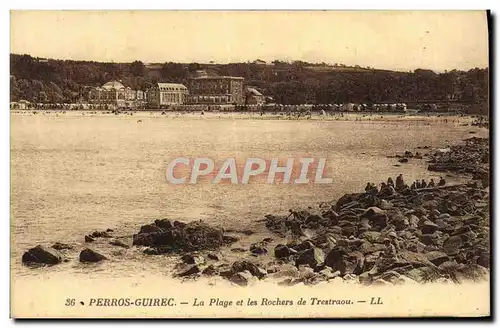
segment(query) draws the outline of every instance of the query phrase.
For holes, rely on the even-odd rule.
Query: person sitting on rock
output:
[[[410,188],[413,190],[417,189],[416,182],[414,181],[411,186]]]
[[[421,181],[421,188],[426,188],[427,186],[427,184],[425,180],[423,178]]]
[[[387,185],[394,186],[394,182],[392,178],[393,177],[389,177],[387,180]]]
[[[429,183],[428,186],[430,188],[435,188],[435,183],[433,179],[431,178]]]
[[[397,261],[397,252],[395,246],[394,246],[389,238],[385,238],[384,241],[385,249],[383,253],[383,257],[386,259]]]
[[[438,184],[440,186],[444,186],[446,183],[446,181],[441,177],[440,176],[440,180]]]
[[[403,175],[401,174],[400,173],[396,179],[396,189],[398,190],[403,189],[405,184],[404,185]]]

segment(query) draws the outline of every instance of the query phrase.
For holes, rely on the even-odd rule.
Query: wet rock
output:
[[[435,265],[438,266],[443,263],[449,260],[449,258],[447,254],[439,251],[433,251],[424,254],[427,259]]]
[[[58,242],[57,242],[51,247],[54,249],[59,251],[64,250],[70,250],[74,248],[71,245]]]
[[[186,254],[181,257],[181,259],[182,261],[187,264],[192,265],[196,264],[197,265],[204,263],[205,261],[203,257],[199,255]]]
[[[86,235],[85,238],[85,242],[90,243],[90,242],[94,242],[95,240],[94,238],[88,235]]]
[[[94,262],[92,263],[99,262],[105,260],[107,260],[107,257],[95,251],[88,248],[86,248],[80,252],[79,258],[80,262]]]
[[[255,283],[257,279],[248,271],[240,271],[242,272],[237,272],[231,276],[230,281],[240,286],[247,286],[252,284]]]
[[[30,249],[22,255],[22,260],[23,264],[28,265],[42,264],[49,265],[54,265],[58,264],[62,262],[63,258],[61,254],[58,250],[51,248],[46,247],[39,245]]]
[[[325,261],[325,257],[324,253],[321,249],[317,248],[311,248],[313,249],[308,249],[302,252],[297,259],[295,263],[297,267],[298,266],[303,264],[308,265],[312,268],[314,268]]]
[[[117,239],[110,241],[109,243],[112,245],[128,249],[129,247],[128,245],[121,241]]]

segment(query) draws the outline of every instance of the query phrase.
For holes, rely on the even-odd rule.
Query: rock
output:
[[[27,265],[40,264],[50,265],[54,265],[58,264],[62,262],[63,258],[61,254],[58,250],[51,248],[46,247],[39,245],[35,247],[30,249],[23,254],[22,259],[23,264]]]
[[[440,277],[438,272],[435,269],[426,267],[422,267],[420,268],[415,268],[406,272],[405,275],[406,276],[415,281],[419,283],[425,283],[434,281]]]
[[[431,221],[429,220],[425,220],[421,228],[422,233],[425,234],[432,234],[435,232],[439,229],[439,226]]]
[[[442,252],[438,251],[432,251],[424,254],[427,259],[435,265],[438,266],[445,262],[449,260],[449,259],[448,255]]]
[[[253,244],[255,245],[251,245],[249,251],[253,254],[260,255],[267,254],[267,252],[268,252],[266,248],[258,245]]]
[[[203,275],[212,276],[217,275],[218,272],[217,271],[214,266],[215,265],[209,265],[209,266],[205,268],[202,272]]]
[[[249,271],[242,271],[236,273],[231,276],[230,281],[240,286],[247,286],[252,284],[255,283],[256,279]]]
[[[207,256],[207,258],[211,260],[218,261],[220,260],[220,257],[216,254],[212,253],[208,253]]]
[[[401,163],[408,163],[408,159],[406,158],[402,158],[398,160],[400,164]]]
[[[335,271],[335,272],[330,268],[329,267],[325,267],[323,270],[319,271],[319,275],[326,280],[328,280],[332,279],[341,275],[340,271]]]
[[[480,223],[483,219],[479,216],[471,216],[473,217],[468,217],[463,219],[463,221],[462,221],[464,225],[479,225]]]
[[[402,260],[407,262],[413,265],[413,267],[420,267],[424,266],[435,267],[435,266],[432,262],[427,259],[427,257],[422,254],[412,252],[408,251],[401,251],[398,255],[401,261]]]
[[[276,246],[274,250],[275,257],[280,259],[281,258],[285,258],[291,255],[290,249],[287,246],[280,244]]]
[[[117,246],[128,249],[129,247],[128,245],[119,240],[116,239],[109,242],[112,245]]]
[[[114,230],[110,228],[107,228],[106,231],[106,232],[110,233],[108,232],[114,232]]]
[[[94,242],[95,240],[94,238],[88,235],[86,235],[85,238],[85,242],[90,243],[90,242]]]
[[[383,273],[379,276],[379,278],[392,284],[396,284],[398,280],[401,276],[398,272],[394,271],[390,270],[392,271],[387,271]]]
[[[164,230],[156,225],[150,224],[146,224],[148,225],[141,226],[140,231],[140,233],[152,233],[156,232],[160,233],[165,231]]]
[[[365,212],[359,217],[364,218],[368,218],[371,226],[375,228],[378,232],[379,231],[386,227],[387,225],[388,218],[387,217],[386,211],[374,206],[372,206],[365,210]]]
[[[183,277],[193,275],[199,273],[200,273],[200,269],[199,269],[198,265],[192,265],[185,269],[183,270],[175,276],[179,277]]]
[[[297,267],[298,266],[304,264],[308,265],[312,268],[314,268],[318,265],[323,263],[325,261],[325,257],[324,253],[321,249],[317,248],[312,248],[306,250],[301,253],[300,254],[295,263]]]
[[[292,247],[293,250],[297,252],[302,252],[308,249],[312,249],[315,247],[314,243],[313,243],[309,240],[305,240],[300,244]]]
[[[160,228],[164,230],[164,231],[171,230],[172,230],[173,226],[170,220],[166,219],[162,219],[160,220],[155,220],[155,225]]]
[[[443,244],[442,248],[445,253],[449,255],[454,255],[458,254],[459,250],[462,246],[463,243],[461,238],[459,237],[461,236],[451,236],[444,241]]]
[[[231,244],[237,242],[239,239],[237,237],[226,235],[224,235],[223,238],[223,242],[226,244]]]
[[[99,232],[100,231],[94,231],[90,236],[94,238],[112,238],[112,237],[107,231],[103,231]]]
[[[255,264],[247,261],[238,261],[234,262],[231,269],[233,273],[241,272],[243,271],[247,271],[251,273],[254,276],[260,279],[264,278],[267,274],[267,271],[259,267]]]
[[[187,264],[192,265],[196,264],[197,265],[204,263],[205,261],[203,257],[199,255],[186,254],[181,257],[181,259],[182,261]]]
[[[437,235],[433,234],[423,234],[419,236],[419,240],[424,244],[427,245],[435,245],[437,240]]]
[[[299,272],[298,268],[294,266],[289,264],[279,266],[278,272],[272,274],[271,277],[274,278],[280,278],[285,277],[298,278],[299,276]]]
[[[325,261],[324,261],[326,266],[330,267],[334,271],[340,271],[341,275],[344,275],[346,272],[346,264],[344,260],[344,256],[346,256],[347,252],[344,248],[340,247],[336,247],[330,251],[326,257]]]
[[[74,248],[71,245],[57,242],[51,247],[54,249],[59,251],[62,250],[70,250]]]
[[[381,234],[380,232],[374,231],[365,231],[361,236],[361,238],[363,238],[367,240],[367,241],[371,243],[375,243],[380,242]]]
[[[80,262],[99,262],[103,260],[107,260],[107,258],[103,255],[92,250],[88,248],[86,248],[80,252],[79,258]]]
[[[238,247],[230,249],[231,252],[241,253],[246,252],[246,249],[244,249],[240,247]]]

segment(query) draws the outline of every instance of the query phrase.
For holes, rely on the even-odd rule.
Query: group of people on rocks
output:
[[[423,179],[414,181],[410,187],[404,182],[403,175],[399,174],[396,178],[395,184],[391,177],[388,178],[387,183],[383,182],[382,181],[380,191],[375,184],[368,182],[365,188],[365,192],[374,195],[383,195],[388,196],[393,195],[396,191],[400,191],[408,188],[413,189],[431,188],[435,188],[436,186],[434,179],[430,179],[428,183]],[[443,186],[447,183],[441,176],[440,180],[437,184],[437,186]]]

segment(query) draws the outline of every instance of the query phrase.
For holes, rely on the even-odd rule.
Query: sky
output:
[[[101,61],[106,62],[128,62],[139,60],[148,63],[179,62],[220,63],[253,61],[258,58],[266,61],[279,60],[335,63],[404,71],[421,68],[439,71],[456,69],[467,70],[475,67],[488,68],[488,31],[485,11],[235,11],[15,11],[11,11],[11,53],[24,54],[46,58]]]

